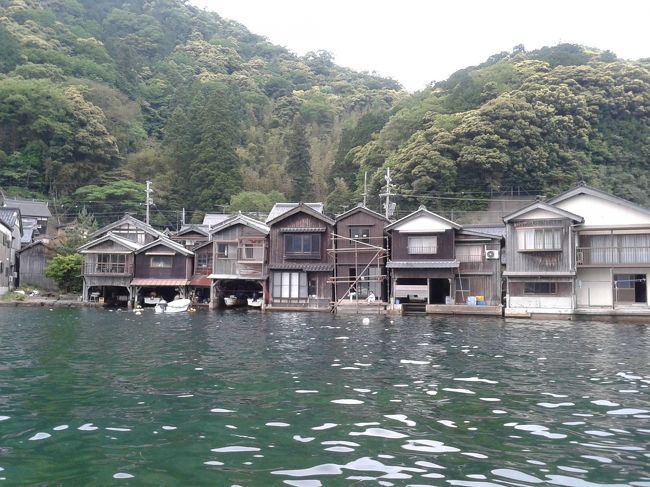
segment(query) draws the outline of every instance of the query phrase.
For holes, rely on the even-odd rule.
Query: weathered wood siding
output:
[[[272,226],[270,230],[269,257],[269,265],[282,264],[286,262],[305,262],[305,259],[297,259],[285,258],[284,250],[285,248],[284,237],[285,233],[281,229],[288,228],[305,229],[306,233],[310,233],[308,228],[325,228],[325,232],[319,232],[321,236],[320,243],[320,258],[316,259],[307,259],[310,264],[320,263],[333,264],[334,262],[333,256],[328,253],[331,242],[333,227],[327,223],[311,215],[302,212],[298,212],[283,219]]]
[[[49,249],[43,245],[35,245],[20,252],[20,261],[19,282],[21,286],[29,285],[33,285],[46,290],[52,291],[58,288],[53,279],[45,277],[45,269],[51,258],[55,255],[53,250]]]
[[[414,261],[447,259],[454,259],[455,255],[454,244],[455,230],[450,229],[443,232],[431,233],[418,233],[416,234],[402,233],[395,231],[391,233],[391,259],[397,261],[416,260]],[[408,236],[420,237],[431,236],[437,236],[437,252],[434,254],[409,254],[408,249]]]
[[[572,254],[574,247],[574,239],[571,234],[570,220],[557,220],[535,220],[512,222],[507,225],[505,249],[507,253],[506,258],[506,272],[529,273],[533,275],[540,273],[567,273],[576,271]],[[532,228],[558,228],[560,232],[560,250],[520,251],[518,244],[517,229]]]
[[[170,256],[172,260],[172,267],[168,268],[152,268],[149,263],[153,255],[147,255],[147,251],[135,255],[135,268],[134,277],[139,278],[174,279],[188,279],[191,277],[192,265],[192,258],[181,254],[177,254]],[[169,248],[162,246],[156,246],[148,251],[162,250],[169,251]]]

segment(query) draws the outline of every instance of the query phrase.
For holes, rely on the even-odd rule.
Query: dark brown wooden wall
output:
[[[412,234],[396,232],[391,232],[391,260],[398,261],[404,261],[413,260],[417,261],[439,259],[455,259],[454,238],[455,230],[450,229],[443,232],[437,233],[422,233]],[[437,254],[408,254],[408,236],[437,236]]]
[[[331,242],[333,227],[322,220],[302,212],[299,212],[286,218],[271,226],[270,235],[270,255],[269,262],[271,265],[276,264],[281,264],[287,262],[305,262],[305,259],[301,259],[293,260],[284,258],[284,233],[280,230],[283,228],[326,228],[326,232],[320,232],[321,238],[321,255],[320,259],[308,259],[310,264],[322,263],[333,264],[334,260],[327,250],[331,246]]]

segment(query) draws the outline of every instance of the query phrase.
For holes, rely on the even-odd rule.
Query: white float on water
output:
[[[370,323],[370,319],[366,317],[364,318],[363,318],[362,322],[364,325],[368,325]]]

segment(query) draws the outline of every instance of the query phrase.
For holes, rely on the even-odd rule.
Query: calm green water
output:
[[[173,316],[73,309],[0,308],[0,475],[5,485],[168,485],[259,486],[418,485],[501,486],[556,485],[576,487],[599,485],[650,486],[650,325],[559,322],[508,322],[494,319],[373,317],[366,326],[358,316],[229,312]]]

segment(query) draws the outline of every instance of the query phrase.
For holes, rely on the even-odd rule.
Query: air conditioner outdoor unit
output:
[[[485,253],[485,258],[489,260],[499,259],[499,250],[486,250]]]

